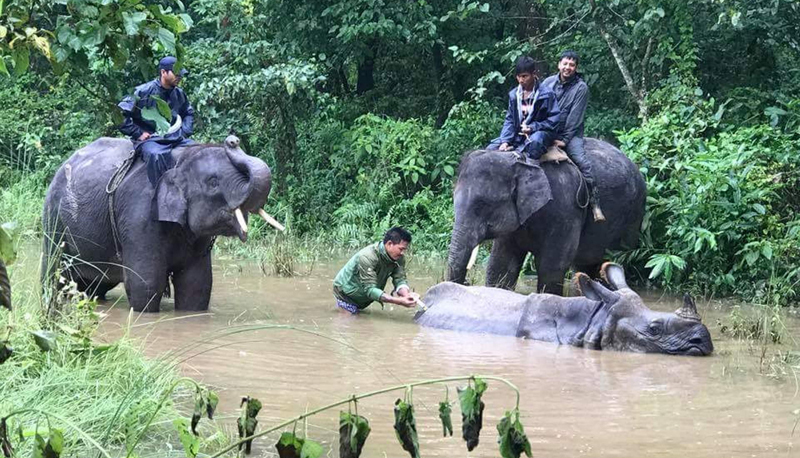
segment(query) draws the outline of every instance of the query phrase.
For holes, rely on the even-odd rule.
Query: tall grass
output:
[[[8,338],[15,354],[0,367],[0,417],[21,409],[35,409],[65,420],[62,425],[57,422],[52,426],[64,430],[68,456],[97,456],[97,448],[84,438],[90,437],[106,450],[122,450],[141,430],[145,419],[152,413],[158,400],[179,377],[176,367],[165,360],[145,358],[141,345],[126,334],[106,346],[92,341],[99,319],[92,302],[75,294],[69,303],[63,306],[57,319],[49,321],[40,302],[36,281],[22,277],[20,269],[11,272],[14,310],[0,310],[0,339]],[[20,425],[27,437],[48,424],[41,414],[29,412],[12,417],[12,432]],[[36,345],[32,332],[49,329],[55,336],[55,348],[45,352]],[[148,429],[146,439],[151,442],[165,443],[169,430],[162,425]],[[172,405],[160,411],[157,421],[175,418],[176,412]],[[19,457],[26,457],[32,448],[28,437],[28,446],[18,448]]]

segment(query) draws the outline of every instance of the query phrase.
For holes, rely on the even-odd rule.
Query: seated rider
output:
[[[515,69],[515,74],[518,86],[509,92],[509,102],[504,124],[499,137],[491,142],[486,149],[498,149],[502,151],[515,150],[534,160],[538,160],[555,139],[560,117],[559,107],[555,96],[551,90],[539,84],[539,66],[530,56],[523,56],[518,59]]]
[[[392,303],[406,307],[413,307],[419,298],[419,295],[411,291],[406,281],[404,253],[411,241],[411,234],[403,228],[393,226],[384,236],[383,241],[369,245],[356,253],[338,273],[334,279],[333,291],[337,306],[355,315],[375,301]],[[393,295],[386,294],[383,289],[391,276],[395,290]]]
[[[182,89],[176,86],[188,72],[182,68],[177,75],[173,71],[177,58],[168,55],[159,61],[159,78],[136,87],[134,96],[126,96],[118,105],[122,110],[124,118],[120,131],[132,139],[136,153],[140,155],[146,164],[148,178],[154,188],[163,173],[175,165],[172,153],[172,148],[194,144],[189,138],[193,132],[193,121],[194,111]],[[176,122],[178,115],[181,119],[181,127],[175,132],[163,136],[155,135],[157,123],[143,118],[141,110],[156,107],[155,96],[168,103],[172,113],[172,119],[167,120],[172,124]]]
[[[579,169],[584,177],[589,193],[594,220],[598,222],[606,220],[600,208],[599,200],[592,171],[592,165],[584,150],[584,119],[589,97],[588,87],[578,70],[579,55],[573,51],[565,51],[561,54],[558,64],[559,72],[545,79],[541,85],[549,88],[555,94],[560,108],[561,120],[555,144],[560,147],[566,149],[566,153]]]

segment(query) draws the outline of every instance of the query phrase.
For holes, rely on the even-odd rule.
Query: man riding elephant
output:
[[[545,79],[542,85],[554,93],[560,107],[560,120],[555,142],[557,146],[565,148],[568,155],[581,171],[589,190],[590,200],[594,220],[598,222],[604,221],[605,217],[600,208],[591,162],[586,155],[584,144],[584,118],[589,96],[588,86],[577,71],[579,56],[575,51],[564,51],[560,57],[558,65],[559,72]]]
[[[169,55],[159,61],[159,77],[136,88],[133,96],[126,96],[118,105],[123,113],[124,121],[119,130],[131,138],[136,152],[147,165],[147,177],[154,188],[162,174],[173,167],[175,163],[171,149],[181,146],[186,146],[196,143],[189,139],[193,132],[193,123],[194,111],[185,94],[177,85],[188,72],[182,68],[177,74],[173,71],[178,59]],[[163,136],[156,135],[156,123],[143,116],[143,110],[155,109],[157,102],[156,97],[164,101],[169,105],[173,117],[167,121],[181,127]]]
[[[537,160],[544,154],[555,138],[559,120],[559,107],[555,96],[549,88],[539,84],[540,69],[536,62],[530,56],[523,56],[516,61],[515,74],[518,86],[510,91],[508,108],[500,136],[489,144],[485,149],[505,151],[515,150],[533,160]]]

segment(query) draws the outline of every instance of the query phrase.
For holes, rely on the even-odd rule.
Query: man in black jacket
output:
[[[539,69],[537,63],[530,57],[524,56],[518,59],[515,69],[515,77],[519,85],[509,92],[509,101],[505,120],[499,137],[488,144],[487,149],[498,149],[502,151],[516,150],[534,160],[538,160],[555,138],[559,120],[559,107],[555,96],[550,89],[539,83]]]
[[[566,51],[561,54],[558,66],[559,72],[547,78],[542,84],[553,92],[557,98],[560,110],[560,121],[555,144],[560,147],[565,148],[568,155],[578,167],[585,179],[589,192],[593,215],[595,221],[604,221],[605,217],[601,211],[592,172],[592,165],[585,152],[584,145],[584,119],[589,97],[588,87],[581,76],[577,71],[579,56],[575,51]]]
[[[146,163],[148,179],[154,187],[164,172],[174,166],[174,160],[171,152],[173,148],[193,144],[189,138],[192,134],[194,111],[185,94],[177,85],[188,72],[184,68],[176,74],[173,69],[178,59],[168,55],[159,61],[159,77],[136,88],[133,96],[127,96],[118,105],[123,111],[124,120],[120,128],[121,132],[131,137],[136,151]],[[171,112],[170,124],[175,125],[180,117],[180,128],[161,136],[155,134],[157,129],[154,121],[147,119],[156,108],[157,97],[169,104]]]

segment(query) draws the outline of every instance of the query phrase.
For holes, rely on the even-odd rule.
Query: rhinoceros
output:
[[[581,273],[576,274],[576,281],[583,296],[566,298],[550,294],[531,294],[527,296],[499,288],[474,286],[470,287],[450,282],[439,283],[428,290],[423,299],[427,308],[417,313],[414,320],[422,326],[470,332],[498,334],[596,349],[683,355],[704,356],[713,353],[713,345],[709,331],[701,321],[692,297],[685,294],[683,306],[673,313],[653,311],[646,307],[639,295],[626,284],[623,267],[607,262],[601,269],[602,277],[611,289]]]

